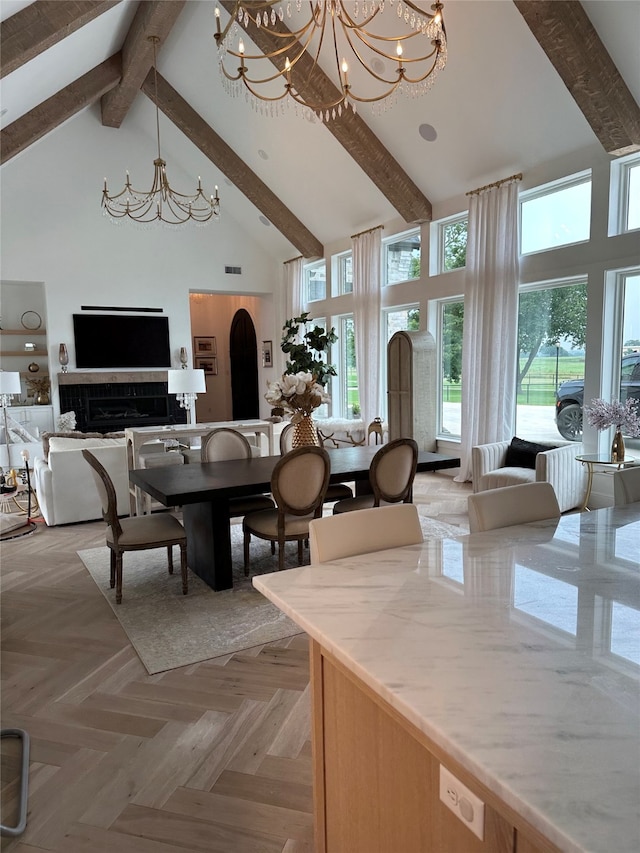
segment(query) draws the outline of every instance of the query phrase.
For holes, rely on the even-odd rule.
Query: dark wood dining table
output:
[[[187,534],[189,568],[216,591],[233,587],[229,499],[270,491],[272,471],[281,456],[267,456],[245,459],[131,470],[129,474],[130,481],[165,506],[182,506],[184,524]],[[370,446],[328,450],[331,463],[330,483],[354,482],[358,494],[369,491],[369,469],[371,461],[379,447]],[[416,469],[421,472],[460,467],[460,458],[420,450]]]

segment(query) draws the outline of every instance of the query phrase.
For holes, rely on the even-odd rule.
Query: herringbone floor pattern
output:
[[[39,524],[36,534],[2,544],[2,727],[26,729],[31,738],[29,807],[27,829],[19,839],[2,838],[2,853],[36,853],[44,850],[62,853],[280,853],[312,853],[313,843],[307,642],[305,635],[155,676],[147,675],[133,648],[75,551],[103,545],[104,524],[93,522],[52,529]],[[465,523],[467,488],[438,475],[421,475],[415,495],[422,511],[449,523]],[[2,740],[2,824],[16,823],[18,740]]]

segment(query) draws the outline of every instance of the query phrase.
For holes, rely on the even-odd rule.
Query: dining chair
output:
[[[278,543],[278,567],[281,571],[284,567],[285,541],[298,541],[298,563],[302,565],[304,541],[309,537],[309,521],[322,515],[322,508],[330,474],[330,459],[326,449],[315,446],[304,446],[291,451],[279,459],[272,472],[271,487],[277,508],[248,514],[243,518],[244,550],[244,566],[245,576],[249,573],[250,542],[252,536]]]
[[[640,501],[640,465],[637,465],[623,469],[617,470],[613,473],[614,506],[621,506]]]
[[[560,518],[561,514],[557,498],[553,486],[547,482],[535,482],[498,488],[469,495],[468,500],[468,508],[470,533],[485,531],[542,520]]]
[[[381,446],[371,461],[369,472],[369,477],[372,493],[338,501],[333,508],[334,514],[376,507],[386,504],[403,503],[410,503],[412,499],[412,489],[417,466],[418,450],[417,442],[410,438],[400,438]]]
[[[398,503],[313,519],[309,524],[310,559],[312,564],[328,562],[335,559],[421,543],[424,539],[417,507],[412,504]]]
[[[203,436],[201,440],[201,462],[213,462],[237,459],[250,459],[252,455],[251,445],[245,436],[238,431],[228,427],[220,427],[212,430]],[[273,509],[275,505],[273,500],[266,494],[257,494],[233,498],[229,498],[229,505],[230,517],[237,517],[261,510]]]
[[[187,562],[187,539],[184,527],[174,516],[164,513],[118,518],[115,487],[108,473],[96,456],[84,448],[81,452],[91,468],[103,508],[103,517],[107,525],[106,543],[110,550],[110,588],[116,587],[116,605],[122,602],[122,588],[123,554],[128,551],[150,550],[163,547],[167,549],[168,567],[169,574],[173,574],[173,546],[177,545],[180,549],[182,592],[186,595],[188,591]]]
[[[328,486],[324,502],[331,503],[341,500],[353,497],[353,491],[348,485],[341,483],[330,484]],[[294,424],[288,424],[282,431],[280,435],[280,452],[282,456],[293,449],[293,442]],[[322,440],[320,439],[322,447]]]

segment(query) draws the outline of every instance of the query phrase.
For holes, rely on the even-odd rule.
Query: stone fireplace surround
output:
[[[76,415],[76,429],[85,432],[110,432],[139,427],[186,423],[186,411],[179,406],[175,396],[167,394],[167,371],[97,372],[71,372],[58,374],[58,385],[60,400],[60,412],[74,411]]]

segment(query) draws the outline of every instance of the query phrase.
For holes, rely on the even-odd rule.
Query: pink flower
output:
[[[640,414],[637,410],[638,400],[628,397],[624,404],[618,401],[607,402],[600,398],[594,398],[584,410],[589,424],[599,430],[603,430],[613,426],[624,434],[633,437],[640,436]]]

